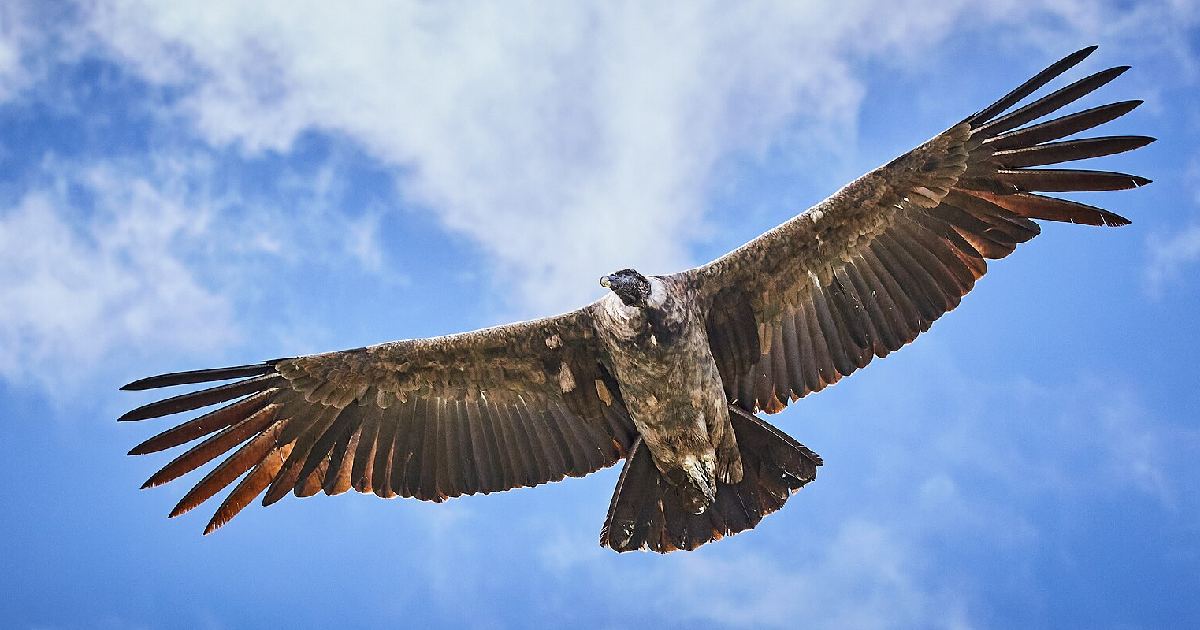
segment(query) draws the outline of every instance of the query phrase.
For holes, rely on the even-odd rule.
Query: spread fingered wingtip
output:
[[[1076,65],[1096,50],[1099,46],[1093,45],[1079,50],[1064,57],[1025,82],[986,108],[969,117],[965,121],[975,126],[985,123],[1034,92],[1055,78]]]

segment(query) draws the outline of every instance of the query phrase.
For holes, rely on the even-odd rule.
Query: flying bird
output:
[[[987,270],[987,260],[1003,258],[1039,233],[1038,220],[1105,226],[1123,226],[1130,221],[1104,209],[1039,193],[1130,189],[1150,180],[1117,172],[1039,167],[1129,151],[1154,141],[1141,135],[1064,139],[1122,116],[1141,103],[1126,100],[1060,116],[1059,110],[1121,75],[1128,67],[1107,68],[1017,108],[1023,100],[1095,51],[1090,46],[1058,61],[995,102],[898,158],[866,174],[803,213],[706,265],[663,277],[623,269],[600,279],[609,292],[591,305],[557,316],[434,338],[405,340],[343,351],[271,360],[257,364],[165,374],[131,382],[125,390],[230,381],[141,406],[119,420],[143,420],[221,405],[138,444],[129,453],[140,456],[201,440],[147,479],[143,488],[164,484],[220,458],[169,514],[180,516],[237,481],[208,523],[205,534],[221,527],[261,494],[267,506],[288,495],[340,494],[351,489],[387,498],[401,496],[432,501],[530,486],[587,474],[625,459],[599,542],[615,550],[684,551],[751,528],[816,476],[821,457],[755,414],[773,414],[904,346],[957,304]]]

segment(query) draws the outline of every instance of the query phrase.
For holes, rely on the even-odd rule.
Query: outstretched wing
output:
[[[1059,140],[1114,119],[1134,109],[1141,101],[1117,102],[1027,126],[1105,84],[1129,68],[1121,66],[1096,73],[1015,110],[1004,112],[1094,51],[1093,46],[1060,60],[992,105],[886,165],[868,173],[809,210],[706,266],[685,272],[712,301],[707,321],[709,338],[730,401],[750,411],[780,412],[790,401],[819,390],[909,342],[960,301],[987,269],[985,259],[1003,258],[1040,232],[1032,219],[1112,226],[1129,224],[1128,220],[1102,209],[1036,193],[1040,192],[1119,190],[1144,185],[1150,180],[1120,173],[1086,170],[1028,168],[1129,151],[1154,141],[1139,135]]]
[[[134,448],[130,454],[149,454],[209,436],[156,472],[142,487],[164,484],[219,457],[225,457],[187,493],[171,513],[172,518],[193,508],[242,477],[206,527],[205,534],[223,525],[265,489],[264,506],[292,492],[298,496],[341,493],[351,488],[388,498],[400,495],[435,501],[457,496],[530,486],[589,473],[618,461],[632,444],[635,431],[622,403],[616,382],[601,365],[588,307],[565,315],[437,338],[401,341],[352,350],[276,360],[254,365],[160,375],[131,383],[122,389],[135,390],[231,379],[235,381],[145,405],[124,415],[120,420],[143,420],[219,404],[224,406],[158,434]]]

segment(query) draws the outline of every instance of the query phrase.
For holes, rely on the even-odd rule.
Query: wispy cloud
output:
[[[576,305],[593,293],[596,272],[631,264],[660,274],[690,265],[690,243],[703,234],[713,166],[721,157],[771,146],[785,126],[793,130],[785,140],[812,150],[853,137],[859,103],[865,92],[852,67],[860,59],[903,57],[920,66],[922,55],[958,28],[1009,27],[1060,52],[1062,37],[1163,17],[1166,4],[1126,12],[1079,3],[944,3],[934,12],[918,1],[882,13],[870,2],[746,4],[733,9],[719,2],[657,8],[636,4],[483,4],[466,14],[442,5],[367,5],[350,12],[321,5],[213,3],[203,5],[130,2],[98,6],[87,14],[89,28],[103,47],[151,83],[183,89],[179,106],[202,136],[216,145],[235,144],[250,153],[286,149],[307,131],[333,132],[353,140],[399,174],[406,197],[436,214],[445,227],[474,239],[496,262],[497,277],[519,278],[529,314]]]
[[[285,272],[303,268],[311,274],[348,265],[391,283],[404,277],[385,271],[377,212],[354,215],[338,208],[342,192],[322,184],[323,179],[338,180],[338,173],[307,180],[294,172],[268,188],[277,195],[272,200],[236,181],[224,181],[210,153],[173,147],[160,155],[126,159],[77,161],[48,155],[24,184],[23,193],[9,208],[0,207],[0,347],[0,375],[15,382],[50,386],[60,393],[98,373],[151,357],[178,355],[218,355],[241,338],[249,315],[258,314],[256,336],[264,334],[263,325],[293,326],[288,316],[261,304],[263,289],[286,278]],[[317,173],[338,170],[337,162],[317,167]]]
[[[29,49],[35,47],[34,43],[38,36],[28,15],[30,7],[22,3],[6,3],[0,7],[0,103],[7,101],[26,87],[32,80],[32,67],[33,61],[28,54]]]
[[[1188,269],[1200,260],[1200,223],[1191,223],[1173,234],[1160,234],[1147,239],[1147,247],[1149,258],[1145,273],[1148,292],[1155,296],[1160,296],[1168,285],[1187,274],[1194,273],[1194,269]]]
[[[121,353],[192,352],[218,348],[237,337],[228,298],[202,284],[178,251],[184,243],[202,241],[209,233],[204,209],[187,206],[140,178],[126,179],[102,168],[85,172],[79,180],[28,192],[15,207],[0,210],[0,303],[0,344],[6,349],[0,358],[0,375],[17,382],[54,383],[57,390],[94,369],[102,358]],[[95,208],[87,212],[71,202],[68,188],[82,185]]]
[[[1200,219],[1193,220],[1172,233],[1159,232],[1151,235],[1146,241],[1146,247],[1148,258],[1144,272],[1145,286],[1148,293],[1154,297],[1160,297],[1169,286],[1194,273],[1194,269],[1189,269],[1200,261]],[[1183,175],[1184,183],[1190,191],[1193,206],[1200,206],[1200,155],[1195,155],[1188,163]]]
[[[783,565],[769,557],[750,554],[718,558],[700,555],[687,557],[665,583],[671,584],[671,611],[663,610],[664,615],[679,613],[703,623],[714,623],[724,627],[795,627],[798,619],[806,619],[806,626],[816,628],[968,628],[965,605],[954,593],[932,588],[925,576],[920,551],[891,526],[849,518],[803,570]]]

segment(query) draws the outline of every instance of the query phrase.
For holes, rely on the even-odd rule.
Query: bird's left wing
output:
[[[635,436],[616,383],[601,364],[589,307],[559,316],[436,338],[400,341],[352,350],[276,360],[254,365],[160,375],[136,381],[122,389],[135,390],[234,379],[229,383],[147,404],[127,413],[120,420],[142,420],[218,405],[225,405],[157,435],[134,448],[130,454],[152,453],[204,438],[151,477],[143,488],[166,483],[219,457],[225,457],[184,496],[170,516],[185,513],[242,477],[208,524],[205,534],[223,525],[265,489],[264,506],[287,495],[338,494],[352,488],[384,497],[407,496],[436,501],[465,494],[486,493],[588,474],[623,458]]]
[[[1126,70],[1125,66],[1101,71],[1010,112],[1006,111],[1092,52],[1093,46],[1060,60],[993,104],[906,154],[856,180],[820,204],[710,264],[683,273],[711,303],[707,317],[709,340],[730,401],[749,411],[779,412],[792,400],[819,390],[911,341],[944,313],[954,308],[986,269],[985,259],[1001,258],[1040,232],[1032,219],[1115,226],[1129,221],[1103,209],[1043,195],[1034,191],[1082,191],[1126,189],[1149,183],[1145,178],[1105,171],[1028,168],[1128,151],[1152,142],[1152,137],[1124,136],[1058,140],[1109,121],[1131,111],[1140,101],[1117,102],[1027,126],[1108,82]]]

